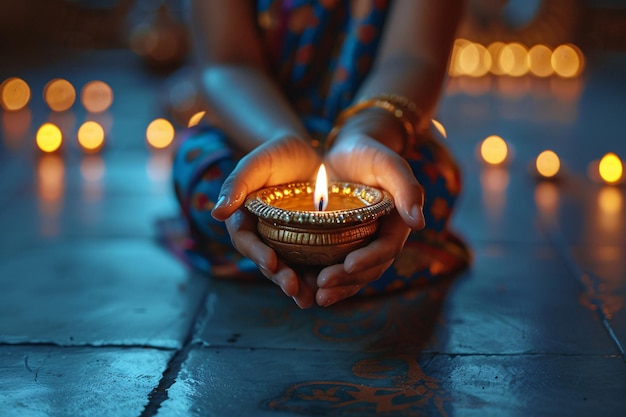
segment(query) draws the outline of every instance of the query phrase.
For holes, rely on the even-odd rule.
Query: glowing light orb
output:
[[[443,137],[443,138],[447,138],[447,135],[445,127],[438,121],[434,119],[431,119],[431,121],[435,128]]]
[[[0,106],[7,111],[16,111],[25,107],[31,99],[31,91],[29,85],[22,79],[15,77],[11,77],[0,84]]]
[[[72,84],[68,81],[64,79],[54,79],[47,83],[43,91],[44,100],[52,110],[60,112],[68,110],[74,104],[76,97],[76,92]]]
[[[529,69],[529,59],[528,52],[525,46],[516,42],[504,45],[499,53],[499,66],[505,74],[515,77],[519,77],[528,73]]]
[[[570,44],[559,45],[552,53],[551,63],[555,73],[564,78],[570,78],[578,76],[582,72],[583,64],[582,54],[578,48]]]
[[[507,159],[508,153],[508,147],[505,141],[499,136],[495,135],[492,135],[483,140],[480,147],[480,153],[484,161],[492,165],[498,165],[503,163]]]
[[[101,125],[96,122],[92,121],[87,121],[81,125],[78,131],[78,141],[81,146],[85,151],[90,152],[96,152],[101,149],[104,143],[104,136],[105,138],[104,130]]]
[[[551,62],[552,56],[552,50],[545,45],[539,44],[532,47],[528,52],[529,60],[529,69],[532,74],[538,77],[548,77],[554,73],[554,69]]]
[[[461,38],[457,38],[454,42],[450,59],[450,62],[448,71],[450,76],[455,76],[464,75],[464,70],[461,68],[459,56],[463,50],[465,46],[466,46],[472,43],[465,39]]]
[[[157,149],[163,149],[170,145],[173,141],[175,134],[174,126],[167,120],[159,117],[150,123],[146,131],[146,139],[151,146]]]
[[[188,127],[192,127],[197,126],[205,115],[206,112],[204,111],[200,111],[191,116],[188,123]]]
[[[492,64],[490,68],[490,72],[495,75],[504,75],[505,71],[501,68],[500,63],[500,56],[502,49],[506,44],[502,42],[493,42],[487,46],[487,50],[490,55]]]
[[[87,111],[93,113],[100,113],[106,111],[111,105],[113,101],[113,92],[110,86],[106,82],[95,80],[86,84],[81,91],[81,102]]]
[[[492,63],[491,60],[491,56],[488,51],[483,45],[476,43],[468,43],[465,45],[460,47],[457,55],[458,63],[458,67],[461,73],[474,77],[480,77],[486,75],[491,67]]]
[[[62,141],[62,134],[60,129],[55,125],[51,123],[44,123],[38,130],[36,136],[36,143],[39,149],[43,151],[48,153],[53,152],[60,148]]]
[[[605,182],[610,183],[615,183],[619,181],[622,177],[623,171],[623,167],[622,163],[620,159],[616,154],[612,153],[608,153],[604,155],[600,161],[598,168],[600,176]]]
[[[560,169],[560,160],[557,154],[550,150],[545,150],[539,154],[536,160],[536,168],[538,173],[543,177],[547,178],[551,178],[557,175]]]

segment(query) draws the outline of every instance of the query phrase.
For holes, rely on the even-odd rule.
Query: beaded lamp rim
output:
[[[387,191],[362,184],[349,182],[333,182],[329,187],[329,191],[336,187],[344,192],[349,189],[351,195],[357,196],[363,192],[372,199],[365,206],[353,209],[318,211],[290,210],[275,206],[267,202],[270,194],[285,195],[285,189],[290,195],[303,193],[312,194],[310,190],[314,189],[314,185],[308,181],[290,184],[285,184],[267,187],[252,193],[247,197],[244,205],[251,213],[262,219],[278,224],[290,226],[330,228],[338,228],[375,221],[379,218],[390,213],[395,206],[393,199]]]

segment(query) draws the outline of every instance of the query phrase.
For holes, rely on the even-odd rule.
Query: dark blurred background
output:
[[[0,44],[3,54],[3,64],[13,57],[46,52],[51,46],[74,49],[95,48],[116,48],[133,47],[139,53],[150,54],[164,64],[177,65],[184,56],[188,46],[182,25],[187,0],[22,0],[18,1],[5,1],[0,4]],[[584,50],[624,50],[626,46],[626,1],[619,0],[469,0],[465,19],[460,33],[461,37],[486,45],[494,41],[511,42],[515,41],[530,46],[541,42],[553,47],[566,42],[576,43]],[[160,29],[156,35],[150,30]],[[150,45],[140,45],[141,41]]]

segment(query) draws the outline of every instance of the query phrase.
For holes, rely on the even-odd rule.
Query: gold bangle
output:
[[[392,114],[402,125],[405,133],[404,142],[400,154],[404,154],[407,149],[414,144],[417,136],[417,127],[422,116],[416,105],[408,99],[404,97],[396,95],[389,95],[383,94],[358,102],[342,111],[336,119],[333,127],[327,137],[324,144],[324,148],[326,152],[330,149],[336,138],[339,132],[348,119],[364,110],[372,108],[380,108]]]

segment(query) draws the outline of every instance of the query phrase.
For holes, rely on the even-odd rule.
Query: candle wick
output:
[[[319,211],[323,211],[323,209],[324,197],[322,196],[319,201],[318,207]]]

